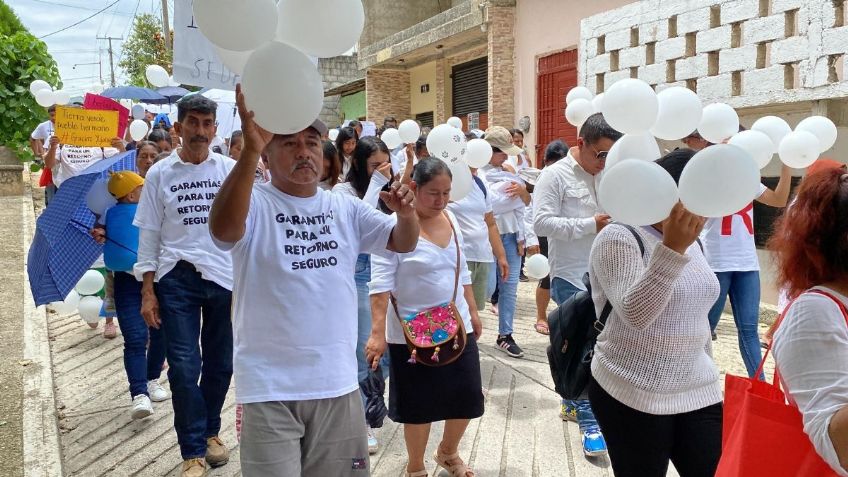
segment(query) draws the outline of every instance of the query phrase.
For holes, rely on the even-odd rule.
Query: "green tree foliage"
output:
[[[58,68],[45,43],[28,32],[10,7],[0,0],[0,143],[15,150],[21,160],[30,160],[34,157],[28,147],[30,134],[39,123],[47,119],[46,109],[38,105],[29,90],[30,83],[37,79],[44,80],[56,88],[61,86]]]
[[[156,64],[162,66],[170,73],[172,69],[172,54],[166,49],[162,29],[162,24],[158,17],[151,14],[142,14],[135,17],[131,33],[123,45],[122,59],[119,64],[129,79],[131,85],[149,87],[145,75],[145,70],[148,65]]]

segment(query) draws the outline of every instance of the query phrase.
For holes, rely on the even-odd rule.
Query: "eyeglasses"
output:
[[[595,155],[596,159],[601,160],[606,160],[609,153],[609,151],[597,151],[594,147],[590,147],[590,148]]]

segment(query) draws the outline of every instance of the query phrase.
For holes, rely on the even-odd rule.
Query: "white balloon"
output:
[[[397,129],[393,128],[387,128],[381,135],[380,139],[384,142],[389,149],[392,150],[403,144],[402,140]]]
[[[719,144],[731,137],[739,132],[739,118],[737,113],[733,108],[726,104],[722,103],[714,103],[703,108],[702,118],[697,128],[698,133],[706,140],[714,144]],[[687,135],[692,132],[691,129]]]
[[[135,119],[130,123],[129,130],[131,138],[135,141],[139,141],[143,139],[148,132],[149,128],[148,124],[144,121],[139,119]]]
[[[355,46],[362,33],[365,19],[364,10],[361,0],[280,0],[277,5],[279,12],[279,23],[277,27],[276,39],[289,44],[308,54],[323,58],[330,58],[344,53]]]
[[[602,104],[602,112],[607,123],[614,129],[625,134],[639,134],[647,132],[656,121],[659,107],[656,92],[643,80],[628,78],[614,83],[605,94]]]
[[[330,129],[328,132],[328,136],[329,140],[335,142],[337,138],[339,133],[339,129],[333,128],[335,129]]]
[[[462,130],[463,126],[462,120],[458,117],[453,116],[455,117],[450,117],[445,123],[455,128]]]
[[[48,89],[52,90],[51,86],[47,82],[43,80],[35,80],[31,82],[29,87],[31,94],[35,95],[39,91],[44,89]]]
[[[597,113],[602,112],[602,102],[604,97],[604,93],[601,93],[597,95],[592,99],[592,104],[595,112]]]
[[[448,162],[448,165],[451,171],[452,176],[452,180],[450,196],[450,200],[455,202],[461,200],[466,197],[471,190],[474,180],[467,164],[462,161],[457,161],[455,162]]]
[[[659,108],[656,122],[650,130],[653,135],[663,140],[677,140],[687,136],[697,129],[702,118],[703,108],[701,101],[697,94],[687,88],[681,87],[670,87],[657,94]]]
[[[85,296],[81,298],[78,306],[79,314],[87,323],[92,324],[97,323],[100,318],[100,312],[103,305],[103,301],[100,297],[94,296]]]
[[[838,133],[835,124],[829,118],[821,116],[812,116],[801,121],[796,127],[795,131],[806,131],[811,133],[816,136],[820,143],[820,153],[823,153],[831,148],[836,142]]]
[[[401,122],[398,128],[398,132],[402,141],[407,144],[414,143],[417,141],[420,135],[420,128],[416,121],[408,119]]]
[[[35,92],[35,99],[38,104],[44,107],[48,107],[55,104],[55,99],[54,92],[50,89],[43,89]]]
[[[635,226],[651,225],[660,222],[668,217],[672,209],[679,199],[677,187],[673,179],[666,170],[654,162],[632,159],[626,159],[612,169],[605,172],[601,181],[598,194],[601,207],[615,220],[622,223]]]
[[[723,217],[734,214],[749,205],[759,194],[760,176],[758,165],[749,154],[739,147],[727,144],[717,144],[697,152],[687,164],[681,174],[679,185],[680,199],[686,208],[693,213],[705,217]]]
[[[550,272],[550,266],[548,258],[541,254],[537,253],[525,260],[524,272],[526,276],[532,279],[539,280],[544,279]]]
[[[732,137],[727,143],[741,148],[750,154],[757,164],[760,169],[764,168],[771,160],[775,152],[774,146],[770,139],[765,133],[755,130],[749,130],[740,132]]]
[[[75,289],[81,296],[95,295],[104,287],[105,281],[103,274],[96,270],[87,270],[81,278],[75,287]]]
[[[238,51],[234,51],[228,50],[215,46],[216,53],[226,67],[232,72],[239,75],[243,75],[244,68],[250,56],[254,50]]]
[[[278,17],[275,0],[241,0],[237,3],[227,0],[203,0],[192,3],[194,18],[201,31],[208,40],[218,47],[233,51],[245,51],[255,49],[269,41],[273,40],[277,29]],[[321,30],[314,25],[320,25],[318,18],[312,18],[306,27]]]
[[[572,101],[568,104],[565,110],[565,117],[568,122],[579,129],[586,120],[590,116],[596,112],[592,103],[588,100],[581,98]]]
[[[627,134],[621,137],[611,148],[608,154],[604,170],[608,170],[626,159],[638,159],[648,161],[654,161],[662,156],[660,149],[656,140],[652,135],[648,133],[642,134]]]
[[[785,136],[792,132],[792,129],[786,121],[776,116],[766,116],[759,119],[752,125],[751,130],[755,130],[760,131],[769,136],[776,152],[781,142]]]
[[[464,134],[459,130],[447,124],[441,124],[432,129],[426,139],[427,149],[431,156],[436,157],[449,163],[456,162],[460,160],[465,154],[466,150],[466,142]]]
[[[53,92],[54,102],[57,105],[67,105],[70,101],[70,95],[67,91],[63,90],[57,90]]]
[[[102,93],[105,89],[105,86],[101,83],[94,83],[90,86],[89,91],[94,94],[98,94]]]
[[[160,65],[153,64],[146,66],[145,75],[149,83],[153,86],[158,88],[167,86],[170,78],[168,72]]]
[[[584,99],[591,102],[594,98],[593,93],[587,88],[582,86],[578,86],[569,90],[566,96],[566,105],[571,104],[574,100],[579,99]]]
[[[145,116],[145,107],[139,104],[135,104],[131,109],[131,116],[135,119],[139,120],[144,118]]]
[[[73,313],[77,310],[81,297],[75,290],[71,290],[67,297],[63,301],[59,301],[50,303],[55,312],[61,315],[65,315]]]
[[[486,141],[482,139],[473,139],[468,142],[466,148],[465,161],[467,165],[473,168],[481,168],[488,164],[491,159],[493,152],[491,145]]]
[[[794,131],[784,137],[779,146],[778,150],[778,154],[782,162],[787,166],[798,169],[805,168],[814,163],[819,157],[821,148],[819,140],[813,133],[806,131]]]
[[[91,211],[96,215],[103,216],[106,210],[113,206],[117,203],[116,198],[109,193],[108,188],[108,180],[98,180],[93,183],[86,196],[86,204]]]
[[[290,134],[298,132],[310,126],[319,115],[323,107],[324,93],[321,75],[305,54],[289,45],[273,41],[258,48],[250,57],[245,67],[242,80],[242,85],[247,108],[254,111],[256,123],[268,131],[278,134]]]

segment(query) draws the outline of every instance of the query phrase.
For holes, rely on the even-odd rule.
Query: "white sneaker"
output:
[[[133,397],[131,415],[132,419],[136,420],[145,418],[151,416],[154,411],[149,397],[145,395],[141,394]]]
[[[379,443],[377,437],[377,430],[372,428],[369,426],[367,431],[368,443],[368,450],[370,455],[376,454],[379,449]]]
[[[158,380],[150,380],[148,383],[148,391],[150,399],[154,402],[161,402],[170,399],[171,396],[169,392],[162,386]]]

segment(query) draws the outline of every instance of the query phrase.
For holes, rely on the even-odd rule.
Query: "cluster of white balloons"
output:
[[[572,88],[567,95],[566,120],[579,128],[592,113],[601,112],[609,126],[625,134],[609,151],[604,176],[599,187],[599,202],[614,220],[632,225],[649,225],[665,219],[679,199],[691,212],[707,217],[723,217],[741,210],[757,196],[760,182],[759,170],[767,165],[776,152],[785,165],[795,168],[808,168],[823,152],[834,146],[837,136],[836,126],[828,118],[816,116],[805,119],[794,130],[781,118],[769,116],[757,120],[749,131],[740,132],[738,113],[726,103],[716,103],[705,106],[694,92],[682,87],[669,87],[657,94],[646,82],[636,79],[625,79],[615,83],[604,93],[596,97],[585,87]],[[655,138],[676,140],[684,138],[694,131],[715,145],[698,152],[685,167],[678,186],[663,168],[653,162],[662,155]]]
[[[44,107],[49,107],[53,105],[67,105],[70,101],[70,94],[64,90],[54,90],[46,81],[40,80],[33,80],[28,88],[38,104]]]
[[[340,55],[355,46],[364,26],[364,10],[361,0],[242,0],[236,9],[230,0],[205,0],[193,3],[194,18],[202,33],[215,45],[224,64],[234,72],[242,74],[242,85],[248,109],[253,110],[256,122],[266,130],[280,134],[294,133],[309,126],[318,116],[323,105],[324,92],[321,76],[310,56],[324,58]]]
[[[103,274],[96,270],[92,270],[85,271],[85,273],[74,288],[63,301],[52,302],[50,305],[58,314],[64,315],[74,313],[76,310],[82,318],[88,323],[93,324],[98,322],[100,318],[100,314],[103,304],[103,300],[99,297],[95,295],[101,291],[106,283]]]

